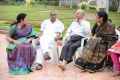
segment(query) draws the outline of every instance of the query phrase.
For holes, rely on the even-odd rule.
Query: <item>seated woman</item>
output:
[[[96,32],[96,30],[99,26],[99,24],[97,24],[97,21],[93,26],[92,31],[91,29],[92,36],[94,36]],[[111,22],[113,21],[111,19],[107,19]]]
[[[96,18],[96,22],[98,25],[98,26],[95,32],[95,36],[90,39],[89,40],[84,49],[82,53],[78,59],[76,61],[76,66],[80,67],[82,70],[92,72],[100,71],[105,65],[104,64],[106,60],[107,55],[107,51],[108,47],[112,45],[112,44],[116,42],[117,39],[116,36],[115,28],[109,20],[108,22],[108,16],[106,12],[104,11],[99,11],[98,13],[97,11]]]
[[[31,41],[35,38],[37,37],[37,33],[33,30],[31,26],[27,24],[28,20],[27,19],[27,14],[23,13],[20,13],[17,17],[17,22],[16,22],[12,24],[11,23],[10,30],[7,37],[6,38],[6,39],[9,43],[6,49],[7,51],[7,57],[9,69],[9,73],[17,75],[27,74],[31,72],[32,72],[31,67],[35,58],[36,54],[36,51],[34,47],[32,46]]]
[[[116,30],[117,33],[119,37],[118,36],[118,41],[114,44],[112,46],[108,51],[109,56],[111,57],[113,62],[115,66],[116,72],[113,76],[120,76],[120,59],[119,61],[120,55],[120,32],[118,27],[118,30]]]

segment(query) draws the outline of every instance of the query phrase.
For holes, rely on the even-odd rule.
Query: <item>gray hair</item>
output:
[[[84,10],[78,9],[77,12],[83,15],[85,15],[85,14]]]
[[[57,10],[54,10],[54,9],[50,11],[50,14],[57,14]]]

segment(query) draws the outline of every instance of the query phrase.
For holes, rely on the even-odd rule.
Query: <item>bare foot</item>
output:
[[[59,64],[58,67],[63,71],[65,71],[65,66],[61,64]]]

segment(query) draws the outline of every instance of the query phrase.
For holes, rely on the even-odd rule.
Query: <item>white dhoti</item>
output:
[[[50,52],[50,48],[57,48],[57,45],[55,41],[54,42],[54,37],[50,36],[41,36],[40,40],[40,44],[39,49],[37,49],[36,62],[40,64],[43,64],[44,62],[44,56],[46,53],[47,51],[49,53]]]
[[[42,64],[44,63],[44,56],[46,52],[50,53],[51,60],[53,57],[54,59],[57,57],[54,57],[54,53],[56,56],[57,53],[55,52],[59,50],[56,50],[57,48],[56,40],[55,42],[54,40],[57,35],[57,33],[62,33],[64,30],[64,26],[62,22],[60,20],[56,19],[57,20],[53,23],[52,21],[51,23],[51,19],[49,19],[44,21],[43,22],[41,25],[41,31],[43,32],[41,37],[40,40],[40,46],[38,50],[37,49],[36,61],[37,63]],[[51,54],[52,52],[52,56]],[[53,50],[55,51],[52,51]]]

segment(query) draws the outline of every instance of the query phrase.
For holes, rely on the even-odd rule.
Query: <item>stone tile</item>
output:
[[[59,69],[57,65],[54,65],[48,61],[45,62],[44,67],[42,70],[38,71],[35,70],[35,66],[36,66],[34,63],[33,68],[34,72],[31,73],[26,75],[12,75],[8,73],[7,59],[6,57],[7,53],[6,55],[6,49],[5,51],[7,44],[7,43],[4,36],[6,35],[0,35],[0,80],[120,80],[120,77],[112,77],[112,72],[110,71],[104,71],[95,73],[81,72],[82,71],[78,68],[74,66],[74,63],[68,64],[66,67],[66,71],[64,71],[64,72]],[[58,48],[61,50],[61,47]]]

